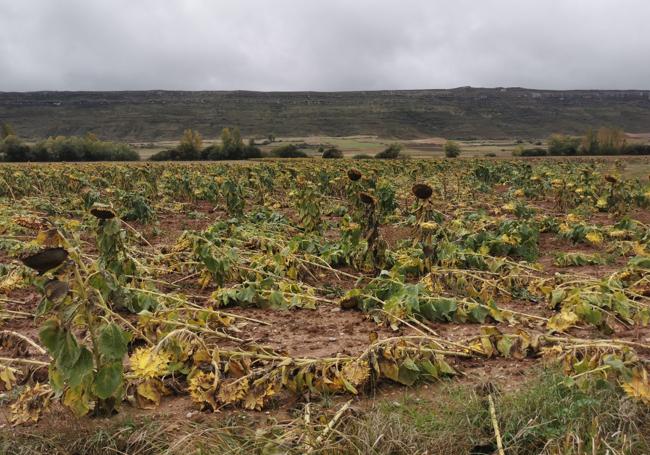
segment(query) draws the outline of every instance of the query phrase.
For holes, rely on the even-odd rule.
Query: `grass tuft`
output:
[[[492,393],[506,454],[627,454],[650,453],[650,407],[631,400],[606,383],[588,392],[567,386],[561,373],[553,369],[539,370],[534,376],[515,390],[500,393],[497,386],[481,387],[465,384],[453,384],[434,387],[432,395],[425,398],[406,397],[399,401],[380,401],[365,412],[349,412],[324,442],[311,453],[332,455],[355,454],[379,455],[470,454],[495,453],[496,447],[487,402],[487,395]],[[325,416],[306,427],[301,416],[292,421],[259,427],[254,424],[242,425],[235,415],[216,421],[196,423],[185,420],[163,423],[157,421],[123,422],[81,434],[77,431],[70,434],[39,434],[26,428],[0,434],[0,455],[96,455],[112,453],[133,455],[302,454],[309,448],[308,441],[314,441],[336,410],[336,406],[327,409],[314,403],[313,408]]]

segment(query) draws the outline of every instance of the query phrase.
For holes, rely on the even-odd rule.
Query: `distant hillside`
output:
[[[446,90],[377,91],[361,92],[224,92],[208,91],[58,92],[0,93],[0,122],[10,122],[21,136],[34,139],[55,135],[82,134],[91,130],[101,138],[137,141],[177,139],[185,128],[196,128],[206,137],[216,137],[224,126],[239,126],[244,136],[265,136],[272,132],[278,136],[374,134],[384,137],[407,138],[439,136],[463,139],[476,138],[496,139],[509,137],[540,138],[555,132],[581,133],[589,126],[613,125],[633,133],[650,132],[650,91],[555,91],[514,88],[458,88]]]

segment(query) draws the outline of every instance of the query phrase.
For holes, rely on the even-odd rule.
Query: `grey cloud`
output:
[[[223,90],[359,90],[455,87],[463,85],[484,86],[518,86],[561,89],[579,88],[650,89],[650,37],[647,33],[650,2],[639,0],[230,0],[0,0],[0,91],[54,90],[198,89]]]

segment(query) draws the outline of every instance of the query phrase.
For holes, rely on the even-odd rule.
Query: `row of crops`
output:
[[[383,381],[409,386],[459,376],[466,365],[503,359],[561,363],[569,384],[584,389],[608,386],[650,405],[648,370],[650,306],[650,181],[625,177],[625,164],[608,161],[363,161],[332,160],[284,163],[208,164],[97,164],[7,165],[0,167],[0,346],[0,385],[14,424],[38,421],[54,406],[64,406],[77,415],[111,415],[125,405],[151,410],[173,396],[189,396],[199,410],[217,410],[230,407],[259,410],[292,397],[304,400],[324,394],[364,395]],[[256,339],[255,328],[280,323],[296,314],[330,306],[377,327],[366,343],[325,357],[295,354]]]

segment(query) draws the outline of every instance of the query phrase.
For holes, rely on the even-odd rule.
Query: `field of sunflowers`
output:
[[[542,365],[560,369],[567,387],[585,392],[607,386],[636,406],[650,407],[650,180],[626,175],[629,162],[608,160],[409,160],[289,160],[242,163],[34,164],[0,165],[0,410],[7,428],[36,427],[56,418],[111,419],[120,414],[152,415],[177,403],[183,416],[241,413],[263,414],[298,409],[301,419],[319,426],[313,435],[286,431],[282,444],[301,453],[315,453],[338,438],[336,428],[357,405],[388,390],[407,388],[432,397],[441,383],[466,382],[482,385],[493,418],[495,451],[508,450],[508,437],[502,438],[493,400],[496,376],[511,382]],[[325,397],[334,400],[334,413],[319,417],[309,404]]]

